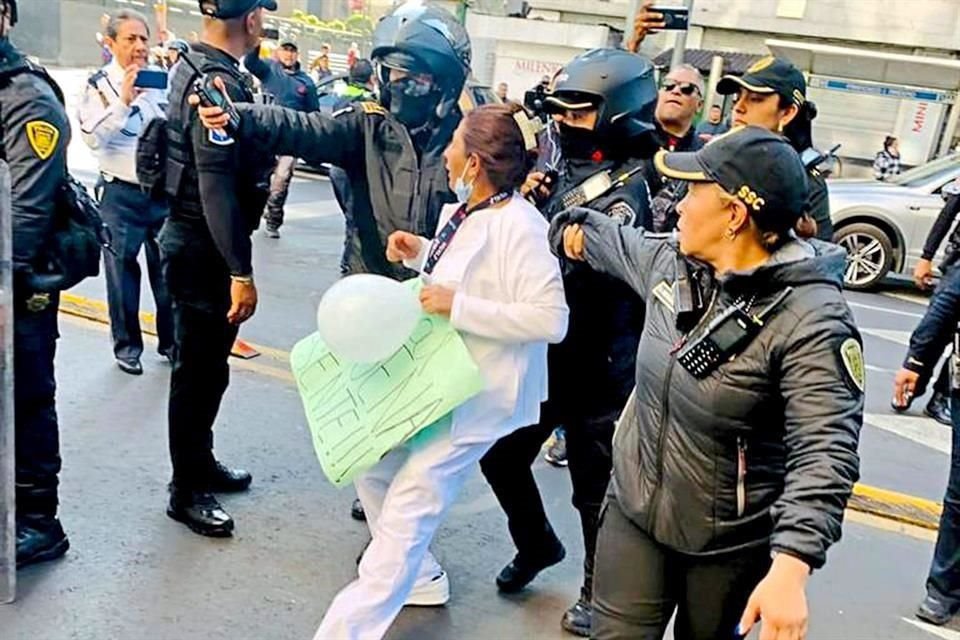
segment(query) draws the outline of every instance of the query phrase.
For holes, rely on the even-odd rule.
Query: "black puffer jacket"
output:
[[[615,435],[613,490],[625,514],[662,544],[689,554],[710,554],[763,544],[798,557],[816,569],[824,563],[827,548],[839,539],[844,508],[858,474],[858,435],[862,424],[864,372],[860,337],[841,291],[844,254],[840,248],[817,241],[791,241],[756,271],[713,279],[708,268],[678,256],[676,241],[646,236],[642,230],[618,226],[606,216],[576,208],[556,217],[551,228],[551,244],[560,253],[563,227],[578,221],[585,231],[585,259],[590,266],[628,282],[646,301],[646,322],[637,357],[635,394],[628,403]],[[700,381],[675,362],[679,346],[698,337],[711,320],[737,301],[752,300],[751,312],[760,311],[789,286],[794,289],[739,356],[719,366],[710,376]],[[705,274],[703,290],[706,309],[696,326],[685,334],[679,329],[670,287],[685,264]]]

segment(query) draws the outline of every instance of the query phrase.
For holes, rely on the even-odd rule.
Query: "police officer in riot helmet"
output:
[[[362,102],[351,105],[330,116],[319,112],[306,114],[269,105],[236,105],[240,118],[239,139],[256,137],[260,148],[275,154],[288,154],[300,157],[313,164],[328,163],[343,169],[348,175],[353,202],[344,255],[345,273],[375,273],[401,279],[414,274],[401,265],[389,264],[385,258],[386,239],[395,229],[432,237],[442,205],[456,201],[448,186],[442,155],[461,117],[457,102],[470,69],[470,42],[465,30],[448,11],[435,7],[406,3],[381,20],[374,32],[372,58],[377,67],[381,85],[379,102]],[[206,126],[223,127],[227,117],[217,108],[199,109]]]
[[[570,632],[586,637],[590,633],[593,559],[600,510],[611,471],[611,446],[615,419],[623,407],[633,383],[636,351],[643,322],[643,302],[629,288],[605,275],[567,263],[563,282],[570,314],[567,338],[548,350],[550,397],[541,409],[541,423],[520,430],[498,441],[480,462],[484,474],[508,516],[508,526],[518,552],[496,579],[500,591],[513,592],[522,589],[543,569],[560,561],[566,553],[544,513],[543,506],[530,466],[555,426],[565,426],[574,505],[580,515],[585,546],[584,579],[579,600],[565,614],[561,625]],[[542,143],[540,170],[531,174],[525,186],[528,197],[534,198],[548,220],[571,206],[586,206],[605,213],[622,225],[640,227],[650,224],[649,193],[642,169],[657,148],[654,120],[657,93],[652,64],[644,57],[620,50],[597,49],[578,56],[561,70],[542,101],[553,120]]]
[[[58,334],[57,317],[60,287],[42,287],[37,275],[50,260],[47,248],[53,235],[59,190],[65,181],[66,151],[72,134],[59,89],[42,69],[30,63],[8,38],[18,18],[16,0],[0,0],[0,121],[0,159],[9,165],[12,213],[14,286],[13,290],[16,500],[16,559],[18,567],[61,557],[70,545],[58,518],[58,476],[61,466],[55,398],[54,356]]]
[[[380,79],[379,102],[358,102],[338,110],[331,116],[319,112],[301,113],[275,106],[236,104],[241,121],[237,138],[256,138],[259,147],[273,154],[298,156],[312,164],[328,163],[344,171],[347,179],[341,193],[347,193],[346,235],[341,263],[343,274],[374,273],[402,280],[416,275],[402,265],[388,263],[385,257],[386,239],[397,229],[432,238],[442,206],[457,200],[449,188],[442,155],[462,117],[457,103],[470,69],[471,51],[469,38],[463,26],[448,12],[440,8],[409,3],[401,6],[380,21],[374,32],[372,58]],[[227,117],[217,108],[200,108],[201,118],[208,127],[223,127]],[[363,509],[356,500],[351,513],[355,519],[364,519]]]

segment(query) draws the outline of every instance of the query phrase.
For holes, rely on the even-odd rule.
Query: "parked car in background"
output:
[[[960,176],[960,154],[954,153],[904,172],[888,181],[838,179],[829,181],[829,196],[835,232],[834,240],[848,251],[848,257],[844,279],[847,289],[864,290],[873,288],[889,275],[910,275],[921,256],[923,245],[929,230],[944,204],[942,189]]]

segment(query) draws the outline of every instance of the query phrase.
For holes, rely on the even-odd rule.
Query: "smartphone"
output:
[[[652,6],[649,11],[662,14],[662,21],[665,25],[662,30],[688,30],[689,26],[689,9],[682,7],[662,7]]]
[[[154,89],[165,90],[168,85],[168,76],[167,71],[147,69],[143,69],[138,72],[134,83],[135,88],[148,89]]]
[[[261,34],[264,39],[271,40],[279,40],[280,36],[279,29],[270,27],[264,27]]]

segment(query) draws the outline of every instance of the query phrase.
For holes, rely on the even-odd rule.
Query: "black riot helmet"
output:
[[[471,50],[469,38],[463,26],[446,10],[409,1],[381,20],[374,31],[371,57],[379,66],[382,85],[381,102],[405,124],[416,127],[424,125],[433,115],[441,119],[447,116],[456,104],[470,70]],[[389,82],[389,69],[398,69],[412,74],[430,74],[433,79],[433,86],[412,83],[396,86]]]
[[[634,138],[655,131],[655,112],[658,95],[652,62],[645,57],[618,49],[594,49],[576,57],[555,76],[544,100],[544,108],[548,113],[594,107],[598,109],[598,117],[594,132],[598,138],[609,140]]]

